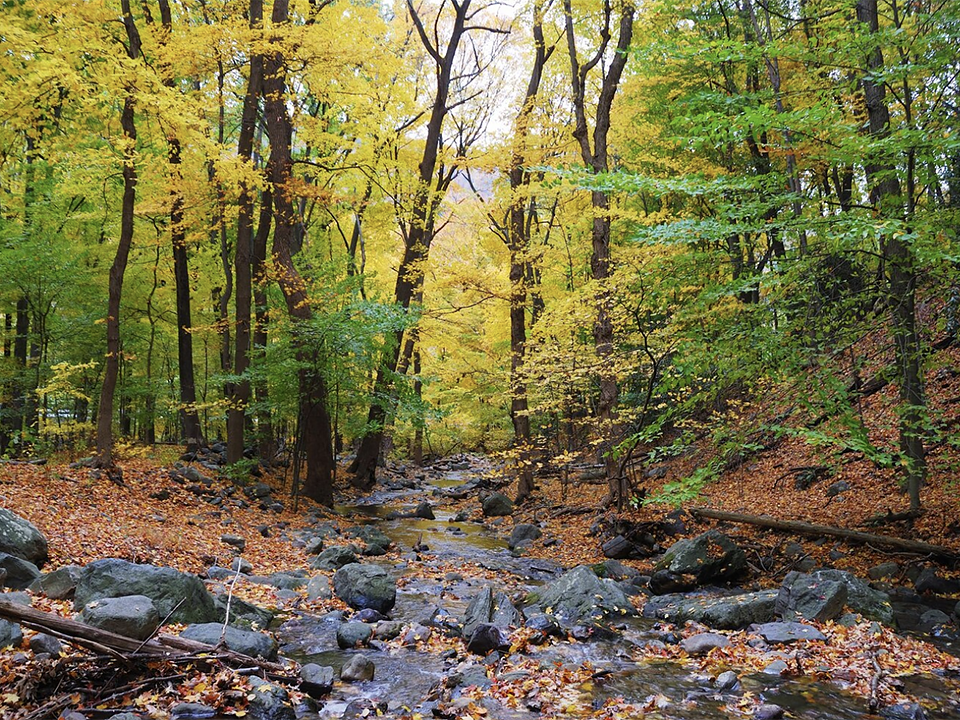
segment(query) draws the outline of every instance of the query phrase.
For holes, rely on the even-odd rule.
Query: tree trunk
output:
[[[926,465],[923,432],[925,400],[922,384],[922,352],[916,317],[916,271],[912,250],[896,231],[883,235],[881,246],[887,282],[887,301],[891,314],[893,337],[895,343],[900,387],[899,433],[901,452],[904,459],[905,484],[909,494],[911,511],[919,511],[921,504],[921,489],[926,473]],[[868,53],[861,82],[867,111],[869,136],[879,145],[890,134],[890,115],[886,104],[884,83],[872,79],[885,68],[879,40],[879,21],[877,0],[858,0],[856,8],[858,21],[873,38],[873,44]],[[904,215],[904,200],[895,167],[881,155],[886,151],[879,149],[869,154],[865,166],[871,201],[880,217],[902,220]]]
[[[136,129],[134,115],[134,98],[131,91],[125,98],[121,115],[121,123],[124,139],[123,179],[124,187],[122,201],[120,234],[116,254],[109,273],[108,305],[106,323],[106,361],[98,408],[96,448],[96,464],[100,467],[110,467],[113,463],[112,449],[113,439],[112,428],[114,397],[119,370],[120,352],[120,307],[123,281],[133,237],[137,179],[136,160]],[[140,39],[130,8],[130,0],[121,0],[123,22],[128,40],[126,50],[128,58],[135,61],[140,57]]]
[[[253,334],[253,353],[258,360],[263,361],[268,340],[269,314],[267,291],[266,243],[270,232],[273,208],[272,195],[268,186],[263,192],[258,228],[253,247],[254,298],[256,321]],[[262,372],[254,387],[258,408],[257,414],[258,454],[261,462],[269,464],[273,461],[276,451],[269,399],[268,384]]]

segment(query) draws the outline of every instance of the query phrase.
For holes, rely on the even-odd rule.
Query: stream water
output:
[[[505,542],[489,529],[473,522],[455,522],[451,515],[435,509],[436,519],[388,518],[392,513],[412,511],[416,503],[435,493],[458,487],[468,478],[463,471],[451,471],[425,480],[425,487],[378,492],[360,504],[337,507],[339,513],[357,523],[375,523],[404,553],[402,562],[382,562],[401,582],[392,618],[406,623],[423,622],[435,609],[460,618],[469,600],[488,584],[518,596],[557,576],[563,570],[543,560],[512,556]],[[633,619],[623,627],[620,639],[585,643],[563,642],[524,651],[544,667],[591,665],[598,679],[579,688],[579,704],[596,707],[615,697],[652,708],[642,716],[668,720],[696,720],[745,716],[735,709],[745,692],[786,709],[788,717],[806,720],[850,720],[867,717],[864,699],[831,682],[785,679],[760,673],[743,677],[735,690],[718,692],[709,677],[698,675],[692,667],[671,661],[636,662],[633,650],[659,635],[652,620]],[[341,618],[301,616],[286,622],[279,630],[283,654],[299,661],[333,666],[336,672],[352,654],[363,653],[376,664],[375,680],[356,684],[336,683],[332,694],[310,718],[358,717],[364,701],[386,702],[388,718],[419,712],[431,718],[438,685],[453,672],[479,671],[481,657],[447,657],[410,648],[371,647],[347,651],[337,649],[336,630]],[[934,675],[907,679],[904,689],[927,701],[927,719],[958,718],[956,694]],[[489,718],[532,720],[541,716],[536,710],[507,709],[490,699],[485,705]],[[419,543],[430,548],[417,555],[410,550]]]

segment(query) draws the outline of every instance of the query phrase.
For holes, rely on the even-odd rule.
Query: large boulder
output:
[[[337,596],[353,608],[359,610],[371,608],[383,614],[387,613],[394,607],[396,600],[396,583],[383,568],[375,565],[352,563],[339,569],[334,576],[334,590]]]
[[[583,623],[591,624],[598,619],[636,615],[636,610],[620,587],[612,580],[599,578],[589,566],[579,566],[567,572],[548,586],[539,596],[537,604],[545,613],[554,615],[565,624],[572,625]]]
[[[29,561],[38,567],[42,567],[48,558],[48,544],[45,537],[36,526],[27,520],[4,508],[0,508],[0,551]]]
[[[793,571],[785,576],[777,603],[777,611],[784,619],[791,620],[797,615],[809,620],[825,620],[837,617],[845,604],[852,610],[868,618],[891,626],[895,624],[894,612],[888,594],[870,587],[865,581],[845,571],[826,569],[806,574]],[[820,613],[813,611],[819,604],[824,606]]]
[[[498,492],[493,492],[486,496],[482,501],[482,509],[483,515],[487,517],[506,516],[512,514],[513,510],[513,502],[505,495]]]
[[[38,589],[51,599],[64,599],[72,595],[75,589],[83,567],[76,565],[67,565],[40,576],[38,583]]]
[[[501,592],[495,592],[488,586],[481,590],[479,594],[474,597],[466,608],[462,624],[462,635],[468,643],[480,625],[489,624],[502,628],[517,627],[522,623],[522,616],[512,603],[507,595]]]
[[[771,622],[775,617],[775,605],[778,594],[778,590],[767,590],[720,597],[689,596],[681,593],[665,595],[648,598],[643,608],[643,616],[667,621],[681,625],[688,621],[695,621],[713,628],[732,630],[744,628],[752,624]]]
[[[95,561],[87,565],[81,573],[75,592],[75,607],[80,609],[93,600],[133,595],[144,595],[152,600],[162,618],[169,617],[170,622],[191,623],[215,622],[218,616],[213,597],[198,577],[169,568],[143,564],[135,564],[119,559],[112,558]]]
[[[41,573],[37,566],[29,560],[4,552],[0,552],[0,568],[3,572],[4,579],[3,584],[12,589],[20,590],[27,588],[40,579]]]
[[[300,688],[309,695],[314,698],[319,698],[330,693],[333,687],[334,679],[334,669],[329,666],[323,666],[313,663],[309,663],[302,666],[300,671],[301,683]]]
[[[731,581],[743,575],[747,569],[747,561],[745,553],[727,536],[716,530],[711,530],[694,538],[684,539],[673,544],[655,566],[655,571],[666,571],[676,576],[691,576],[699,585]]]
[[[221,624],[228,620],[230,625],[244,629],[252,629],[267,628],[274,619],[274,613],[235,596],[231,597],[224,592],[215,596],[214,600],[217,613],[216,622]],[[229,603],[229,617],[226,615]]]
[[[187,639],[213,646],[218,645],[222,637],[227,648],[236,652],[253,657],[262,657],[270,661],[277,657],[277,643],[273,637],[267,633],[243,630],[230,626],[224,627],[220,622],[188,625],[179,635]]]
[[[79,616],[81,622],[104,630],[138,640],[147,640],[157,629],[161,621],[160,615],[155,605],[150,598],[143,595],[126,596],[105,598],[91,601],[84,606]]]

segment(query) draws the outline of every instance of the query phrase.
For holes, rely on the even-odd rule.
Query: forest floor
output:
[[[279,475],[265,478],[286,507],[280,512],[252,507],[216,507],[168,478],[175,449],[155,448],[122,460],[124,487],[94,476],[88,469],[52,462],[46,465],[0,464],[0,504],[36,524],[48,538],[51,558],[45,570],[111,556],[198,573],[213,565],[229,566],[235,553],[220,540],[225,533],[240,534],[248,541],[242,555],[263,575],[308,566],[308,554],[288,541],[291,533],[307,523],[306,510],[344,528],[351,522],[301,499],[298,507],[286,495],[290,485]],[[760,453],[709,486],[697,504],[856,528],[875,515],[903,510],[905,501],[890,472],[868,470],[863,459],[848,461],[831,477],[800,490],[789,469],[814,464],[789,438],[773,453]],[[130,684],[126,694],[98,707],[96,688],[71,693],[64,706],[61,677],[51,685],[51,666],[35,663],[25,646],[0,653],[0,717],[40,720],[58,696],[62,703],[54,709],[79,711],[68,720],[108,717],[120,707],[132,708],[152,718],[164,718],[175,703],[194,700],[215,706],[225,715],[244,716],[249,688],[246,677],[209,665],[175,668],[174,679],[159,686],[148,679],[172,670],[158,665],[116,672]],[[926,673],[957,678],[960,661],[920,638],[905,637],[868,622],[846,628],[829,623],[820,627],[830,641],[795,647],[789,672],[840,681],[846,689],[867,699],[876,694],[881,675],[884,705],[917,700],[896,678]],[[599,507],[606,487],[588,482],[561,482],[560,475],[540,477],[536,495],[509,519],[484,519],[476,496],[445,502],[444,511],[464,511],[472,519],[506,535],[515,522],[538,522],[545,534],[528,549],[529,556],[552,560],[565,567],[602,562],[600,529],[613,515]],[[899,561],[901,580],[930,559],[838,542],[818,542],[743,526],[725,526],[725,531],[751,554],[755,586],[774,586],[801,556],[863,576],[870,566],[892,559]],[[505,679],[490,691],[506,699],[530,692],[530,682],[536,684],[542,717],[631,717],[657,709],[663,698],[652,695],[641,706],[612,699],[597,708],[581,702],[574,690],[595,681],[589,663],[539,673],[503,663],[490,671],[508,676],[524,670],[525,689]],[[911,526],[896,523],[872,530],[922,539],[960,550],[955,489],[942,472],[925,490],[926,514]],[[704,657],[688,657],[676,644],[644,651],[649,658],[682,662],[711,677],[730,667],[739,672],[755,672],[767,661],[748,632],[729,633],[733,643]],[[321,601],[284,597],[268,585],[241,583],[235,593],[249,602],[286,612],[321,614],[347,608],[336,598]],[[682,455],[642,482],[650,494],[687,471],[696,458]],[[90,655],[70,649],[57,667],[71,667],[72,687],[81,687],[84,672],[92,671]],[[637,507],[620,514],[619,519],[639,523],[664,518],[671,507]],[[466,654],[463,641],[435,636],[421,648],[426,652]],[[757,712],[761,699],[747,692],[725,709],[728,715],[748,717]],[[33,595],[33,606],[42,610],[72,617],[72,603]],[[479,718],[487,713],[477,695],[450,716]],[[506,473],[495,462],[479,458],[474,466],[503,483]],[[695,535],[711,526],[686,517],[686,535]],[[357,492],[342,481],[339,494],[344,503],[357,499]],[[393,477],[417,477],[419,469],[400,467],[386,474]],[[850,486],[838,495],[827,495],[828,485],[842,479]],[[646,573],[652,567],[649,559],[623,561]],[[803,553],[787,553],[787,543],[800,543]],[[521,629],[514,642],[520,648],[526,642]],[[688,627],[677,632],[690,635],[704,628]],[[304,697],[291,687],[294,699]],[[953,571],[939,568],[949,578]]]

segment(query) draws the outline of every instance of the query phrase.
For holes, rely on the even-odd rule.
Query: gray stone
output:
[[[250,701],[247,707],[248,717],[252,720],[296,720],[296,714],[291,704],[287,691],[279,685],[261,679],[255,676],[251,676],[249,681],[253,691],[250,695]]]
[[[348,683],[373,680],[375,671],[374,663],[368,658],[361,654],[353,655],[341,668],[341,680]]]
[[[467,645],[467,650],[480,655],[486,655],[492,651],[504,651],[510,648],[510,639],[508,634],[501,628],[491,624],[482,624],[477,627],[469,638]]]
[[[812,573],[815,577],[842,582],[847,586],[847,598],[846,603],[853,611],[861,614],[866,618],[891,626],[895,624],[894,614],[888,594],[870,587],[865,581],[845,571],[830,569],[823,569]]]
[[[396,601],[396,583],[383,568],[375,565],[353,563],[340,568],[334,576],[334,591],[339,598],[355,609],[371,608],[386,615],[394,606]]]
[[[839,580],[822,577],[815,574],[806,574],[792,571],[785,576],[776,601],[776,613],[785,620],[799,617],[803,619],[823,622],[834,619],[840,615],[847,600],[847,585]]]
[[[542,531],[538,525],[522,523],[515,526],[512,531],[508,541],[508,547],[513,550],[521,543],[535,540],[542,537]]]
[[[374,629],[374,636],[378,639],[387,641],[397,638],[402,632],[404,626],[402,622],[385,620],[377,623]]]
[[[41,568],[48,558],[48,544],[45,537],[36,526],[27,520],[4,508],[0,508],[0,552],[9,554],[26,560]]]
[[[920,593],[928,593],[949,595],[960,592],[960,581],[941,577],[935,568],[927,567],[922,570],[914,583],[916,591]]]
[[[762,671],[764,674],[774,676],[779,676],[783,673],[788,670],[788,665],[783,659],[777,659],[768,664]]]
[[[917,702],[905,702],[881,708],[879,712],[880,716],[889,720],[926,720],[926,715],[922,707]]]
[[[492,624],[503,628],[516,627],[521,624],[522,618],[506,594],[499,592],[494,593],[492,587],[488,586],[482,589],[470,602],[466,608],[462,622],[462,634],[465,639],[469,640],[480,625],[485,624]]]
[[[142,720],[142,717],[138,714],[131,712],[123,712],[109,716],[109,720]]]
[[[211,622],[216,620],[217,613],[213,598],[197,576],[180,572],[174,569],[143,564],[135,564],[119,559],[105,559],[91,562],[82,570],[75,592],[75,608],[82,608],[91,601],[107,598],[134,595],[142,595],[151,599],[161,617],[173,622],[186,623]]]
[[[266,583],[281,590],[297,590],[307,585],[308,579],[295,574],[286,572],[278,572],[267,576]]]
[[[810,625],[794,622],[770,622],[753,626],[749,629],[764,638],[768,643],[777,644],[791,643],[800,640],[815,640],[822,641],[826,640],[825,636],[816,628]]]
[[[488,676],[486,667],[479,665],[470,665],[450,675],[448,685],[452,687],[461,688],[475,687],[482,690],[486,690],[492,686],[492,681]]]
[[[684,576],[670,571],[666,569],[661,569],[653,572],[650,578],[649,584],[649,588],[652,593],[659,595],[679,593],[683,593],[694,589],[697,584],[696,579],[690,576]]]
[[[29,587],[41,577],[40,569],[33,563],[23,558],[0,551],[0,569],[6,573],[2,584],[12,589],[21,590]]]
[[[210,479],[194,467],[192,466],[183,466],[179,468],[179,474],[185,479],[190,482],[197,483],[201,483],[206,485],[210,485]]]
[[[590,623],[606,618],[636,615],[636,610],[627,597],[613,580],[598,578],[589,566],[579,566],[569,571],[546,587],[540,595],[537,603],[544,613],[555,615],[561,622],[571,625],[586,622]]]
[[[262,657],[270,661],[277,657],[277,644],[274,638],[267,633],[244,630],[230,626],[224,627],[219,623],[202,623],[190,625],[181,632],[180,636],[187,639],[213,646],[219,645],[222,636],[225,646],[231,650],[252,657]]]
[[[679,594],[664,595],[648,598],[643,608],[643,616],[664,620],[677,624],[682,624],[691,620],[718,629],[741,629],[755,623],[764,623],[772,621],[775,617],[775,606],[778,594],[776,590],[760,591],[720,597],[702,597]]]
[[[248,574],[252,572],[253,568],[251,563],[245,559],[238,556],[233,559],[230,565],[230,568],[235,574],[238,570],[241,574]]]
[[[30,638],[29,645],[30,649],[36,654],[40,654],[44,653],[56,658],[63,650],[63,645],[60,640],[50,635],[39,633]]]
[[[356,563],[358,559],[353,550],[345,546],[332,546],[324,550],[311,562],[310,567],[314,569],[327,570],[335,570],[352,563]]]
[[[32,606],[32,598],[28,593],[19,591],[8,591],[6,592],[0,593],[0,601],[3,601],[27,607]]]
[[[617,581],[632,580],[639,578],[641,575],[640,571],[624,564],[616,559],[608,559],[592,568],[599,577],[612,579]]]
[[[402,642],[404,646],[409,646],[414,645],[419,642],[426,642],[433,636],[433,629],[419,623],[414,625],[404,634]]]
[[[753,716],[755,720],[777,720],[783,716],[785,712],[783,708],[777,705],[766,703],[768,704],[763,704],[756,708]]]
[[[301,689],[313,698],[320,698],[330,693],[333,687],[334,679],[334,671],[332,667],[328,666],[323,666],[313,663],[309,663],[302,666],[300,671],[301,683]]]
[[[714,684],[717,689],[722,692],[735,690],[740,684],[738,675],[735,671],[729,670],[722,673],[715,678]]]
[[[265,628],[269,627],[274,617],[274,613],[269,610],[252,604],[234,595],[230,600],[229,624],[242,629]],[[228,593],[224,592],[217,595],[214,599],[217,612],[216,622],[223,623],[227,618],[226,613],[227,609]]]
[[[667,570],[675,574],[693,576],[699,584],[730,581],[740,576],[747,570],[746,554],[730,538],[716,530],[711,530],[694,538],[681,540],[672,545],[655,567],[656,570]]]
[[[370,625],[362,622],[346,622],[339,625],[337,629],[336,636],[338,647],[342,649],[351,649],[364,644],[371,638],[373,630]]]
[[[310,538],[305,542],[304,549],[305,553],[309,555],[316,555],[322,552],[324,548],[324,537],[315,536]]]
[[[930,632],[944,625],[949,625],[953,622],[948,614],[936,609],[929,609],[920,616],[918,623],[918,629],[925,632]]]
[[[482,511],[484,516],[489,517],[507,516],[513,513],[513,502],[505,495],[498,492],[494,492],[485,497],[482,502]]]
[[[80,622],[114,633],[138,640],[146,640],[158,629],[161,619],[158,610],[151,598],[141,595],[130,595],[117,597],[107,597],[91,601],[84,606],[79,616]]]
[[[216,708],[199,703],[180,703],[174,706],[171,710],[171,716],[172,720],[199,720],[214,717],[217,713]]]
[[[413,517],[422,519],[433,520],[435,519],[433,508],[429,502],[425,501],[419,503],[413,513]]]
[[[246,540],[241,536],[233,534],[225,534],[221,536],[220,541],[225,544],[235,548],[241,552],[245,549],[246,544]]]
[[[315,575],[308,581],[306,589],[306,595],[307,599],[312,601],[323,600],[327,600],[332,599],[333,595],[329,580],[325,575]]]
[[[356,538],[361,540],[368,546],[374,546],[385,549],[391,545],[391,539],[374,525],[360,525],[348,529],[344,532],[347,536]]]
[[[851,489],[850,484],[844,480],[840,480],[833,483],[827,487],[826,494],[829,497],[835,497]]]
[[[899,570],[899,565],[895,562],[891,561],[882,563],[869,569],[868,572],[869,577],[873,580],[879,580],[892,577],[898,574]]]
[[[39,580],[39,588],[49,599],[64,599],[72,595],[76,588],[82,568],[76,565],[66,565],[41,576]]]
[[[725,636],[714,633],[701,633],[688,637],[681,641],[680,646],[688,655],[695,656],[704,655],[716,648],[722,648],[727,647],[730,643],[729,639]]]
[[[11,647],[17,648],[22,644],[23,638],[22,630],[18,624],[6,620],[0,619],[0,648]]]

